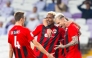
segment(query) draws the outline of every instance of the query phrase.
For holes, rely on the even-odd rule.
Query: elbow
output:
[[[35,47],[39,48],[38,47],[40,46],[40,42],[39,44],[36,40],[34,43]]]
[[[9,52],[13,52],[13,49],[9,49]]]
[[[82,7],[80,6],[76,7],[79,9]]]
[[[79,5],[77,8],[80,9]]]

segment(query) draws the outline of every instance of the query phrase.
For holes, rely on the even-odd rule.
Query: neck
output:
[[[21,26],[23,25],[19,22],[16,22],[15,25],[17,25]]]
[[[51,28],[54,26],[54,23],[53,22],[52,24],[48,26]]]

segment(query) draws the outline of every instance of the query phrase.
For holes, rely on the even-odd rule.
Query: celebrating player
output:
[[[15,58],[36,58],[36,57],[33,51],[30,46],[30,42],[32,41],[37,48],[39,50],[43,53],[49,58],[54,58],[53,55],[48,53],[41,45],[41,43],[40,45],[37,41],[36,42],[30,34],[30,32],[27,28],[23,27],[25,21],[24,14],[23,12],[18,12],[15,14],[15,18],[16,22],[15,25],[9,32],[8,36],[9,50],[9,58],[13,58],[13,52],[15,54]]]
[[[48,12],[48,13],[45,19],[49,20],[48,21],[49,27],[52,31],[51,37],[48,37],[47,35],[47,31],[48,27],[46,27],[43,25],[42,24],[37,27],[32,33],[34,37],[38,35],[37,41],[50,53],[56,53],[54,54],[55,58],[59,58],[58,57],[60,53],[59,52],[59,48],[58,50],[54,51],[56,50],[54,48],[56,44],[60,44],[59,43],[63,38],[64,34],[63,36],[64,32],[64,30],[59,28],[54,25],[54,21],[53,21],[55,16],[54,12]],[[47,58],[46,55],[43,54],[35,48],[34,47],[34,51],[37,57],[38,58]],[[64,50],[62,50],[60,49],[62,51],[61,55],[63,56],[60,58],[64,58],[63,55]]]
[[[44,26],[48,27],[48,29],[47,29],[47,35],[48,37],[51,37],[51,34],[52,34],[52,30],[49,28],[49,25],[48,25],[48,19],[45,19],[43,21]],[[67,18],[65,18],[69,23],[74,23],[74,25],[76,25],[80,29],[80,26],[76,23],[73,21],[67,19]],[[62,54],[61,54],[62,52],[61,51],[59,51],[59,57],[58,58],[62,58]],[[64,16],[62,13],[58,13],[58,14],[57,13],[55,17],[57,16],[60,15],[60,14]],[[62,30],[63,27],[65,29],[65,26],[60,26],[62,31]],[[65,32],[62,32],[63,34],[65,34]],[[65,52],[62,53],[65,55]],[[63,31],[65,31],[64,29]],[[65,41],[64,39],[63,41]],[[80,34],[80,32],[79,33]],[[64,50],[66,50],[64,49]],[[58,24],[57,24],[58,25]],[[62,36],[63,37],[63,36]],[[64,38],[65,39],[65,38]]]
[[[65,19],[65,17],[61,14],[60,14],[56,16],[55,20],[56,24],[60,24],[58,25],[66,28],[65,35],[65,41],[64,39],[65,44],[64,46],[61,42],[60,45],[56,45],[56,48],[55,49],[61,48],[65,48],[65,52],[66,58],[82,58],[81,55],[80,49],[79,46],[80,48],[79,41],[79,28],[73,23],[71,23]]]

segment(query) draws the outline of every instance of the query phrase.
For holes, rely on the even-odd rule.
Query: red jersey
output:
[[[59,30],[61,29],[55,26],[54,26],[50,29],[53,31],[52,34],[51,38],[48,38],[47,35],[47,31],[46,27],[42,26],[44,25],[40,25],[32,32],[33,36],[38,36],[37,40],[45,49],[46,50],[50,53],[55,53],[55,58],[58,58],[59,53],[58,55],[59,51],[58,48],[55,52],[55,49],[54,51],[55,45],[59,45],[59,43],[63,38],[63,37],[62,33],[63,35],[62,30]],[[37,57],[40,58],[47,58],[46,55],[43,54],[35,48],[34,47],[34,51]]]
[[[30,35],[30,31],[26,28],[21,26],[15,26],[9,31],[8,38],[8,44],[9,42],[12,46],[15,56],[15,58],[36,58],[34,53],[30,46],[30,41],[34,40],[32,39],[34,38]]]
[[[78,32],[79,34],[79,29],[77,27],[74,23],[71,23],[68,28],[66,28],[65,40],[65,44],[67,44],[72,41],[72,37],[74,36],[78,36],[78,41],[79,39],[79,35]],[[81,58],[80,47],[79,40],[78,42],[78,44],[71,46],[67,48],[65,48],[65,52],[66,58]]]

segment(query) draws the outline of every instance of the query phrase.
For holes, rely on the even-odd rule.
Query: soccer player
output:
[[[66,58],[82,58],[81,55],[79,41],[79,29],[74,23],[70,23],[70,22],[66,20],[64,16],[60,14],[61,15],[56,16],[55,20],[56,24],[60,24],[58,25],[66,28],[65,33],[65,41],[64,39],[65,44],[63,45],[61,42],[60,45],[56,45],[56,48],[55,49],[61,48],[65,48],[65,52]]]
[[[64,38],[61,36],[65,36],[63,35],[64,31],[64,30],[59,28],[54,25],[54,21],[53,21],[55,16],[54,12],[48,12],[46,18],[44,18],[48,20],[48,22],[49,26],[52,31],[52,34],[50,38],[48,38],[47,33],[47,31],[48,27],[46,27],[42,24],[38,26],[37,27],[31,34],[34,36],[32,37],[38,36],[37,41],[50,53],[56,53],[54,54],[55,58],[58,58],[59,54],[59,48],[58,50],[54,51],[56,50],[54,48],[56,44],[60,44],[58,43]],[[37,57],[38,58],[47,58],[47,56],[43,54],[35,48],[34,47],[34,51]],[[62,51],[61,55],[62,53],[62,57],[60,58],[63,58],[63,52],[65,51],[60,49]]]
[[[47,36],[50,37],[52,32],[53,31],[49,28],[48,21],[49,20],[45,19],[43,21],[43,25],[46,27],[48,27],[47,32]],[[80,29],[81,28],[78,24],[73,21],[68,19],[65,17],[65,18],[68,22],[73,23]],[[62,30],[62,28],[65,29],[65,27],[59,26],[58,25],[58,24],[55,25],[58,27],[61,27]],[[59,15],[60,14],[64,16],[62,13],[57,13],[55,17]],[[81,35],[81,32],[78,33]]]
[[[16,22],[15,25],[9,32],[8,36],[9,50],[9,58],[13,58],[13,52],[15,54],[15,58],[36,58],[36,57],[33,51],[30,46],[30,42],[32,41],[38,50],[39,50],[43,53],[49,58],[54,58],[54,56],[53,55],[48,53],[42,46],[42,45],[38,43],[38,42],[34,40],[30,33],[30,32],[27,28],[23,27],[25,21],[24,14],[23,12],[18,12],[15,14],[15,18]]]
[[[48,27],[48,29],[47,29],[47,35],[48,37],[51,37],[51,34],[52,34],[52,30],[49,28],[49,25],[48,25],[48,19],[45,19],[43,20],[43,23],[45,27]],[[65,18],[69,23],[74,23],[80,29],[80,26],[76,23],[74,21],[68,20],[67,18]],[[62,58],[62,50],[59,49],[59,57],[58,58]],[[63,32],[62,33],[64,35],[65,34],[65,30],[64,31],[65,27],[62,26],[60,26],[61,31],[63,29]],[[55,17],[58,16],[60,14],[64,16],[62,13],[57,13]],[[65,51],[63,52],[63,56],[65,56]],[[64,44],[64,40],[65,38],[61,41]],[[79,34],[82,34],[79,32]],[[62,37],[64,37],[63,35]],[[58,24],[55,24],[58,25]],[[64,49],[65,50],[65,49]]]

